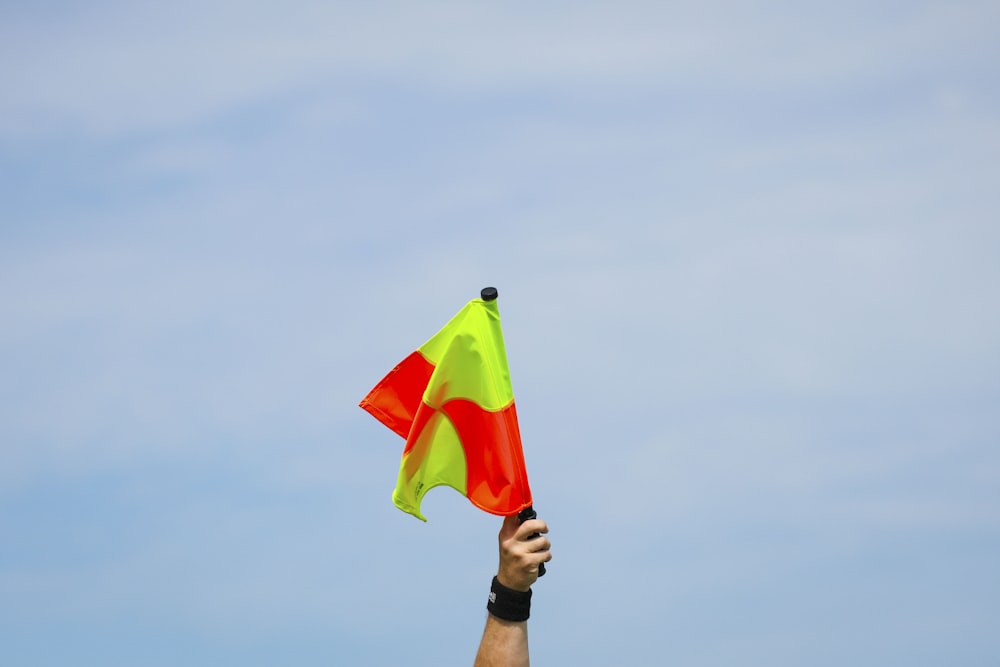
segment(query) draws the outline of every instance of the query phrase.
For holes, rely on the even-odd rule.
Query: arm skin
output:
[[[534,519],[519,523],[516,516],[507,516],[498,537],[500,557],[497,579],[503,585],[514,590],[528,591],[538,577],[538,565],[551,560],[550,543],[544,534],[549,531],[544,521]],[[477,655],[474,667],[529,667],[527,621],[515,622],[503,620],[488,614],[485,629]],[[528,540],[536,532],[543,536]]]
[[[475,661],[475,667],[529,667],[529,658],[527,628],[527,621],[519,622],[506,621],[489,614],[487,618],[486,625],[479,649]]]

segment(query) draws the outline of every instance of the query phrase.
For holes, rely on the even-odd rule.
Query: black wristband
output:
[[[528,620],[530,613],[530,603],[532,591],[519,591],[511,589],[501,584],[494,575],[491,586],[491,592],[488,599],[487,609],[489,613],[501,619],[514,622],[520,622]]]

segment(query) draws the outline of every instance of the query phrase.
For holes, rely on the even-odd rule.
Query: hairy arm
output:
[[[488,614],[484,632],[475,662],[475,667],[529,667],[529,657],[527,631],[527,621],[513,622],[500,619]]]

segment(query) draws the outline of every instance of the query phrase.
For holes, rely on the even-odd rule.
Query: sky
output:
[[[500,521],[446,488],[427,495],[422,523],[391,505],[403,442],[356,406],[368,389],[487,285],[496,285],[535,507],[550,526],[554,560],[533,593],[531,656],[536,665],[986,666],[1000,662],[1000,182],[1000,8],[994,2],[370,2],[66,2],[0,3],[0,662],[14,666],[470,665],[481,634]]]

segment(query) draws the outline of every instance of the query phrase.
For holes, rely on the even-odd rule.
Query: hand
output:
[[[505,517],[499,536],[500,563],[497,577],[501,584],[514,590],[527,591],[538,578],[538,568],[540,564],[551,560],[550,541],[544,536],[548,531],[546,523],[538,519],[530,519],[521,524],[516,515]],[[532,539],[528,539],[536,533],[542,534]]]

